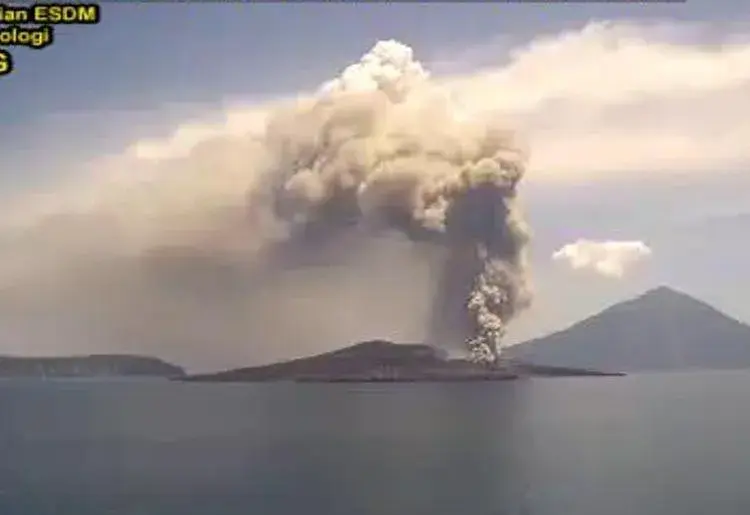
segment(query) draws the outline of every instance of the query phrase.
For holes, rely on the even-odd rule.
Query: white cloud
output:
[[[580,239],[572,243],[564,245],[552,255],[554,260],[564,262],[574,269],[588,269],[606,277],[620,278],[635,264],[651,256],[652,251],[646,244],[640,241],[596,241]]]
[[[750,43],[736,34],[726,35],[726,44],[691,43],[687,36],[668,38],[677,31],[655,31],[629,24],[592,23],[582,30],[539,39],[515,50],[509,63],[502,67],[451,79],[449,83],[474,110],[494,110],[512,117],[527,133],[532,151],[532,179],[551,180],[607,178],[616,173],[631,173],[710,171],[748,166],[750,159],[750,122]]]
[[[750,164],[750,53],[748,34],[737,32],[724,35],[725,44],[707,44],[698,37],[691,43],[692,31],[657,29],[630,24],[593,23],[577,31],[544,36],[510,50],[507,64],[440,79],[469,113],[507,117],[520,127],[531,148],[531,181],[607,178],[624,173],[683,172],[741,168]],[[151,160],[165,160],[186,155],[203,141],[258,131],[271,105],[228,111],[224,123],[202,124],[194,121],[176,129],[171,137],[158,141],[134,142],[129,154]]]
[[[272,111],[272,106],[238,108],[226,112],[223,121],[214,123],[191,122],[178,127],[171,136],[165,139],[144,140],[136,142],[128,149],[128,153],[134,157],[148,161],[157,161],[189,156],[191,151],[198,145],[204,142],[220,138],[242,138],[250,134],[262,134],[268,114]]]

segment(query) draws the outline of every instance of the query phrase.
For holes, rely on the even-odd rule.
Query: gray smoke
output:
[[[379,42],[359,63],[346,69],[339,79],[325,85],[316,99],[303,101],[271,118],[265,142],[271,164],[259,186],[273,192],[267,197],[276,216],[283,221],[293,242],[315,235],[329,239],[353,226],[370,231],[398,230],[415,240],[427,240],[447,250],[436,299],[430,336],[447,344],[445,328],[453,327],[449,338],[461,336],[474,360],[494,361],[508,322],[530,302],[525,257],[528,234],[516,203],[516,190],[525,170],[525,156],[509,132],[492,120],[467,115],[429,80],[427,73],[413,59],[411,49],[394,41]],[[265,206],[256,202],[251,208],[265,210]],[[444,328],[439,321],[449,322]]]
[[[52,196],[62,204],[48,209],[52,215],[0,228],[0,325],[4,337],[1,350],[24,354],[57,354],[62,352],[134,352],[154,354],[196,367],[227,367],[308,354],[363,338],[418,339],[470,353],[478,360],[494,359],[507,322],[529,302],[524,254],[528,237],[515,200],[516,188],[524,173],[525,157],[509,132],[484,113],[468,113],[431,80],[405,45],[383,41],[315,95],[268,109],[257,129],[243,135],[218,135],[178,158],[118,160],[114,179],[105,168],[73,192],[70,206],[61,191]]]

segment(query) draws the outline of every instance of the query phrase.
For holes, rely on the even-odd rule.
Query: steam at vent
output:
[[[473,359],[480,361],[494,361],[508,321],[531,301],[526,279],[525,248],[529,237],[516,203],[516,188],[525,171],[525,156],[507,129],[477,113],[462,112],[453,100],[432,83],[420,64],[413,60],[411,49],[394,41],[379,42],[360,62],[347,68],[340,77],[324,85],[316,98],[304,100],[271,116],[263,143],[267,153],[268,167],[251,195],[250,212],[271,208],[292,241],[311,231],[334,234],[353,225],[371,231],[395,229],[415,240],[432,242],[437,248],[448,249],[433,313],[434,320],[451,320],[457,324]]]

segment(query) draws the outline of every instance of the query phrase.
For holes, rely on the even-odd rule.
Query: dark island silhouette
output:
[[[218,373],[187,376],[183,380],[227,382],[285,380],[327,382],[368,381],[492,381],[534,376],[603,376],[645,371],[704,370],[750,368],[750,327],[723,314],[711,306],[684,293],[663,286],[648,291],[638,297],[614,305],[564,330],[505,349],[502,360],[494,367],[481,367],[462,360],[449,360],[440,351],[426,345],[406,345],[377,340],[314,356],[263,366],[237,369]]]
[[[449,359],[443,351],[423,344],[398,344],[383,340],[366,341],[349,347],[313,356],[267,365],[243,368],[208,374],[186,375],[182,368],[151,357],[122,355],[41,358],[0,356],[0,378],[37,377],[158,377],[197,382],[251,382],[274,381],[323,382],[501,381],[533,376],[605,376],[644,371],[664,371],[750,368],[750,327],[725,315],[709,305],[688,295],[666,287],[659,287],[630,300],[616,304],[562,331],[507,348],[498,363],[492,366],[483,366],[459,359]]]
[[[85,378],[108,377],[157,377],[172,378],[184,376],[185,372],[182,368],[156,358],[131,355],[90,355],[88,356],[49,357],[28,357],[0,356],[0,377],[5,378]]]
[[[562,331],[509,348],[506,354],[509,358],[546,365],[607,370],[611,369],[626,372],[739,369],[750,368],[750,327],[722,313],[708,304],[676,290],[661,286],[630,300],[616,304]]]
[[[424,344],[401,344],[383,340],[371,340],[341,349],[313,356],[262,366],[244,368],[209,374],[186,376],[178,379],[185,381],[206,382],[256,382],[279,381],[314,382],[429,382],[490,381],[511,380],[526,376],[601,376],[622,374],[561,367],[540,366],[524,363],[501,361],[493,365],[482,365],[459,359],[450,359],[440,350]]]

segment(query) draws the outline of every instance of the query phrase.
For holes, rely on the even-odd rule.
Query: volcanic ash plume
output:
[[[529,236],[516,204],[516,188],[525,171],[525,155],[514,142],[512,134],[481,113],[463,113],[449,95],[434,84],[419,63],[413,60],[412,49],[394,41],[380,42],[357,63],[344,70],[340,77],[324,85],[318,95],[275,114],[270,120],[264,142],[271,164],[262,186],[273,193],[267,197],[276,215],[288,225],[291,238],[311,231],[333,234],[353,225],[366,230],[396,229],[416,240],[429,242],[449,253],[443,272],[446,284],[459,276],[469,283],[456,288],[438,287],[438,297],[461,291],[461,316],[470,356],[479,361],[493,361],[499,352],[501,338],[510,319],[531,300],[526,281],[525,250]],[[439,297],[434,304],[438,310],[453,304]],[[435,318],[450,317],[456,314],[436,312]],[[251,198],[264,197],[252,191]]]

